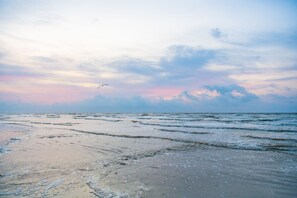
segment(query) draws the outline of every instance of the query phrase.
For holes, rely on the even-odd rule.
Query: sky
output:
[[[80,0],[0,0],[0,112],[297,112],[297,2],[293,0],[181,0],[124,0]],[[98,84],[109,84],[98,89]]]

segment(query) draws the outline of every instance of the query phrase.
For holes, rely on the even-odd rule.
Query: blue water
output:
[[[239,113],[231,114],[186,113],[154,114],[125,114],[78,113],[74,114],[30,114],[8,115],[0,115],[0,121],[1,127],[18,127],[23,126],[44,127],[58,126],[74,130],[80,130],[86,133],[90,132],[95,133],[106,133],[106,131],[100,131],[96,130],[96,124],[100,123],[104,124],[109,123],[108,128],[112,122],[113,130],[109,130],[109,134],[117,135],[122,134],[121,127],[125,127],[124,135],[129,136],[139,136],[159,138],[169,138],[178,141],[189,141],[219,147],[223,147],[233,149],[239,149],[269,151],[284,152],[296,154],[297,150],[297,114],[237,114]],[[134,127],[138,127],[136,131]]]

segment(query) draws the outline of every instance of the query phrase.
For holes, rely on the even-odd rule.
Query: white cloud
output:
[[[212,64],[214,63],[210,64],[209,64],[205,66],[205,69],[208,70],[216,72],[217,71],[233,71],[239,69],[236,66],[232,65],[216,64]]]

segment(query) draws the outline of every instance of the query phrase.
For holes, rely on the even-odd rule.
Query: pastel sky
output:
[[[172,0],[105,0],[0,0],[0,112],[59,111],[63,112],[80,111],[105,111],[119,112],[123,111],[142,112],[146,111],[161,112],[183,111],[212,112],[297,112],[297,2],[293,0]],[[110,84],[98,90],[97,86],[102,83]]]

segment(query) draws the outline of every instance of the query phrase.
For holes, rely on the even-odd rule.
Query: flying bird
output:
[[[99,88],[104,86],[108,86],[108,84],[101,84],[97,87]]]

